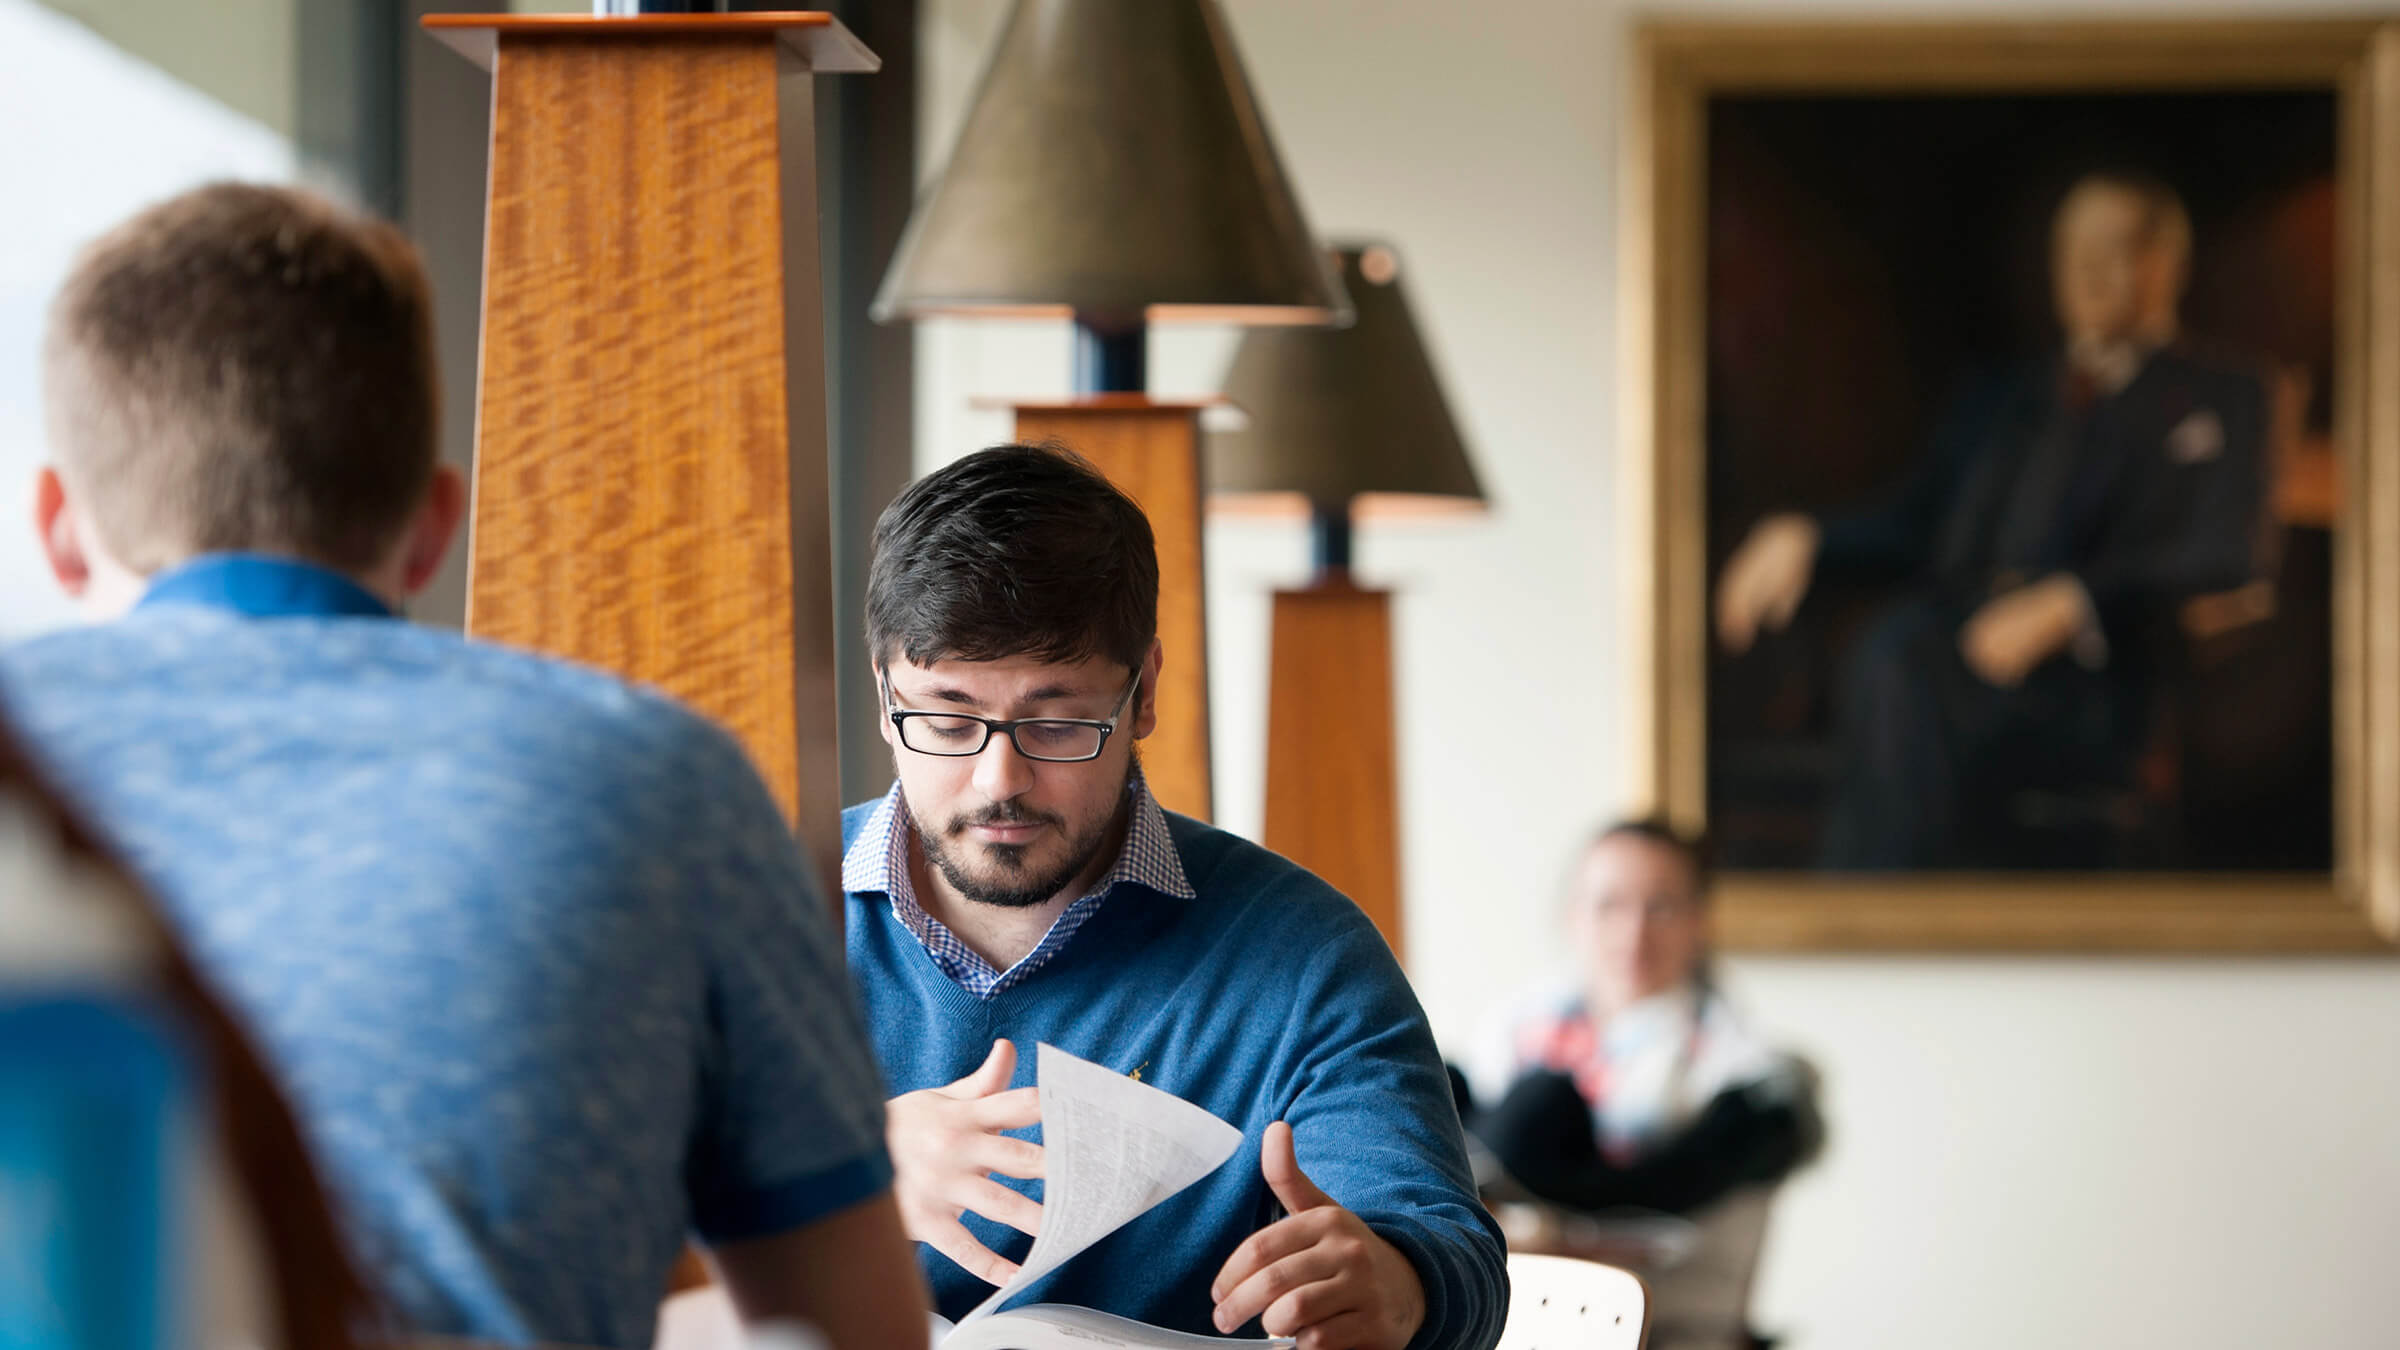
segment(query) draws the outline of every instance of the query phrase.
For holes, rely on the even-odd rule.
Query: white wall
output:
[[[30,528],[32,482],[47,453],[40,414],[37,358],[47,306],[81,246],[143,205],[214,178],[284,179],[296,171],[295,153],[286,137],[167,75],[74,21],[26,0],[0,0],[0,178],[7,205],[0,213],[0,641],[71,622],[75,611],[55,590]],[[288,68],[289,35],[266,34],[258,41],[269,54],[283,52],[278,71]]]
[[[1752,958],[1731,963],[1737,992],[1824,1068],[1836,1134],[1828,1158],[1791,1188],[1776,1218],[1758,1312],[1801,1347],[2400,1345],[2386,1282],[2400,1238],[2400,970],[2381,962]],[[1623,65],[1633,6],[1612,0],[1224,0],[1274,133],[1319,233],[1369,231],[1391,239],[1496,509],[1482,522],[1369,529],[1359,540],[1359,572],[1399,590],[1398,666],[1412,975],[1443,1033],[1462,1035],[1492,995],[1543,963],[1554,884],[1574,835],[1633,791],[1611,543],[1616,181]],[[1267,589],[1304,575],[1304,545],[1294,529],[1218,523],[1208,536],[1220,821],[1250,831],[1260,820]],[[969,410],[971,396],[1065,392],[1068,338],[1060,325],[932,323],[921,334],[920,464],[929,467],[1008,434],[1006,415]],[[1004,6],[999,0],[929,0],[925,49],[929,166],[945,154]],[[1153,338],[1154,388],[1209,390],[1231,335],[1202,331]],[[1589,710],[1524,736],[1503,729],[1508,710],[1535,705]],[[2016,12],[2005,4],[1847,3],[1840,12]],[[1742,11],[1823,12],[1797,0]],[[2165,2],[2120,8],[2188,14]]]
[[[293,77],[300,0],[44,0],[49,8],[72,19],[144,63],[214,99],[232,111],[282,137],[294,136],[298,122],[298,85]]]

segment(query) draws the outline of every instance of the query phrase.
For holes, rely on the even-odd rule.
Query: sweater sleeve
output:
[[[1308,963],[1291,1005],[1299,1011],[1284,1038],[1292,1075],[1284,1118],[1292,1125],[1298,1163],[1313,1182],[1411,1260],[1424,1288],[1427,1314],[1411,1350],[1489,1350],[1500,1336],[1507,1305],[1504,1245],[1496,1225],[1475,1194],[1448,1077],[1423,1012],[1383,940],[1361,919],[1323,945]]]

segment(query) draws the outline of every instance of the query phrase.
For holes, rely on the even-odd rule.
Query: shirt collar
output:
[[[1163,811],[1147,787],[1145,778],[1136,770],[1126,788],[1132,800],[1132,817],[1120,855],[1089,893],[1094,896],[1104,895],[1122,883],[1136,884],[1173,898],[1189,900],[1197,897],[1181,865]],[[849,894],[879,894],[917,906],[907,866],[907,845],[913,829],[900,784],[896,782],[874,808],[842,858],[842,888]]]
[[[1182,899],[1195,898],[1181,867],[1164,816],[1137,771],[1128,784],[1132,810],[1126,840],[1116,861],[1094,888],[1065,907],[1033,950],[1004,971],[998,969],[925,911],[914,894],[908,864],[908,840],[913,833],[898,784],[880,803],[844,858],[843,881],[845,892],[886,895],[893,918],[912,934],[941,971],[973,997],[987,1000],[1025,982],[1057,956],[1118,888],[1129,883]]]
[[[256,554],[222,553],[205,555],[154,575],[137,607],[184,605],[218,609],[252,617],[398,617],[382,600],[351,579],[329,569],[295,559]]]

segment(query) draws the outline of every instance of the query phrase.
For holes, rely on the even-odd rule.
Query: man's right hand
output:
[[[1727,561],[1716,589],[1716,625],[1719,641],[1726,650],[1738,654],[1747,650],[1761,630],[1779,631],[1787,625],[1810,587],[1821,533],[1814,519],[1799,513],[1781,513],[1761,520]]]
[[[1012,1043],[1002,1038],[976,1071],[943,1087],[920,1090],[893,1099],[887,1105],[887,1145],[894,1166],[894,1190],[908,1237],[928,1244],[978,1278],[996,1286],[1013,1276],[1019,1267],[979,1243],[959,1220],[968,1210],[1031,1236],[1039,1231],[1041,1204],[992,1180],[993,1173],[1027,1180],[1043,1176],[1043,1147],[999,1132],[1040,1123],[1040,1108],[1037,1088],[1007,1089],[1017,1058]]]

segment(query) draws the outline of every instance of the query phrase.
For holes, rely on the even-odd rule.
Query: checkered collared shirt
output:
[[[999,971],[924,910],[914,893],[909,864],[909,844],[914,831],[897,781],[869,815],[842,859],[842,887],[849,894],[885,894],[895,915],[921,943],[940,969],[970,994],[986,1000],[1022,982],[1053,959],[1119,886],[1130,883],[1179,900],[1196,898],[1170,837],[1165,816],[1138,771],[1130,778],[1131,820],[1120,856],[1092,889],[1062,912],[1034,950],[1005,971]]]

